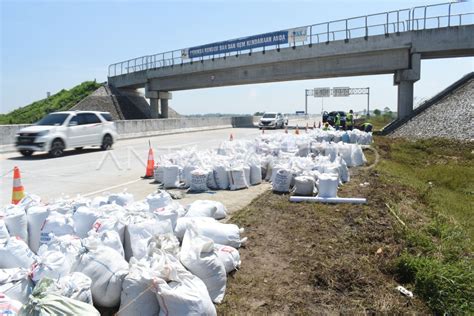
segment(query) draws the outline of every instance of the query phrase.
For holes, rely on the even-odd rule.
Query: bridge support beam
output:
[[[420,79],[421,62],[421,58],[420,54],[412,54],[410,60],[411,68],[409,69],[399,70],[395,72],[394,77],[394,85],[398,85],[398,102],[397,106],[398,118],[399,120],[408,117],[413,111],[414,83]]]

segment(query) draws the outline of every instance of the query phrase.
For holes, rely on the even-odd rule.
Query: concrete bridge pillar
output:
[[[398,103],[397,105],[398,119],[402,119],[409,116],[413,111],[413,99],[414,83],[420,79],[421,62],[421,58],[420,54],[412,54],[410,59],[411,65],[410,69],[399,70],[395,72],[394,77],[394,85],[398,85]]]
[[[157,98],[150,98],[150,110],[151,118],[158,118],[160,117],[159,108],[159,99]]]
[[[150,108],[151,118],[168,118],[168,100],[172,99],[172,95],[170,92],[151,90],[149,84],[146,84],[145,89],[145,97],[150,99]]]
[[[159,93],[159,97],[161,106],[161,117],[164,118],[168,118],[168,100],[172,99],[172,94],[169,92],[164,92],[160,91]]]

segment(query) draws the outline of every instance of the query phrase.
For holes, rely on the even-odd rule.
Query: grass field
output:
[[[457,314],[474,312],[474,269],[473,252],[474,222],[473,218],[474,202],[474,170],[473,166],[474,150],[473,144],[438,139],[413,141],[378,138],[376,142],[382,157],[381,162],[376,169],[382,182],[393,187],[402,188],[386,198],[388,203],[406,225],[398,225],[398,238],[404,249],[400,256],[395,262],[394,273],[398,275],[401,281],[411,283],[418,295],[422,296],[433,311]]]
[[[380,161],[374,168],[352,168],[351,182],[341,187],[339,197],[368,197],[368,205],[354,205],[296,204],[288,202],[288,195],[277,195],[269,192],[256,199],[251,205],[235,214],[230,220],[246,228],[250,244],[241,250],[242,269],[229,278],[226,299],[218,308],[220,314],[265,314],[272,313],[295,314],[339,313],[352,314],[369,313],[426,314],[431,313],[474,314],[473,227],[473,145],[444,140],[412,141],[377,137],[374,146],[380,155]],[[414,292],[414,299],[408,299],[394,290],[399,283]],[[370,151],[366,151],[369,162],[375,160]],[[359,186],[366,181],[369,186]]]

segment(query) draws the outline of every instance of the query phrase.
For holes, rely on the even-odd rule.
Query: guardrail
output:
[[[224,58],[259,52],[263,54],[269,50],[279,50],[286,47],[296,48],[297,46],[319,44],[339,40],[349,41],[350,39],[378,35],[386,35],[403,32],[474,24],[474,12],[460,12],[466,8],[472,8],[468,2],[451,2],[417,7],[343,19],[310,25],[302,26],[307,28],[307,40],[302,42],[294,42],[282,45],[265,46],[255,49],[248,49],[196,58],[182,58],[182,49],[140,57],[109,65],[108,76],[112,77],[152,69],[156,69],[189,63],[198,62],[220,58]]]

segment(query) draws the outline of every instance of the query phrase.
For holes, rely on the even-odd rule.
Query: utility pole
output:
[[[370,98],[370,87],[365,88],[367,89],[367,117],[370,117],[370,108],[369,104]]]
[[[310,89],[305,89],[305,115],[308,115],[308,98],[309,92],[312,90]]]

